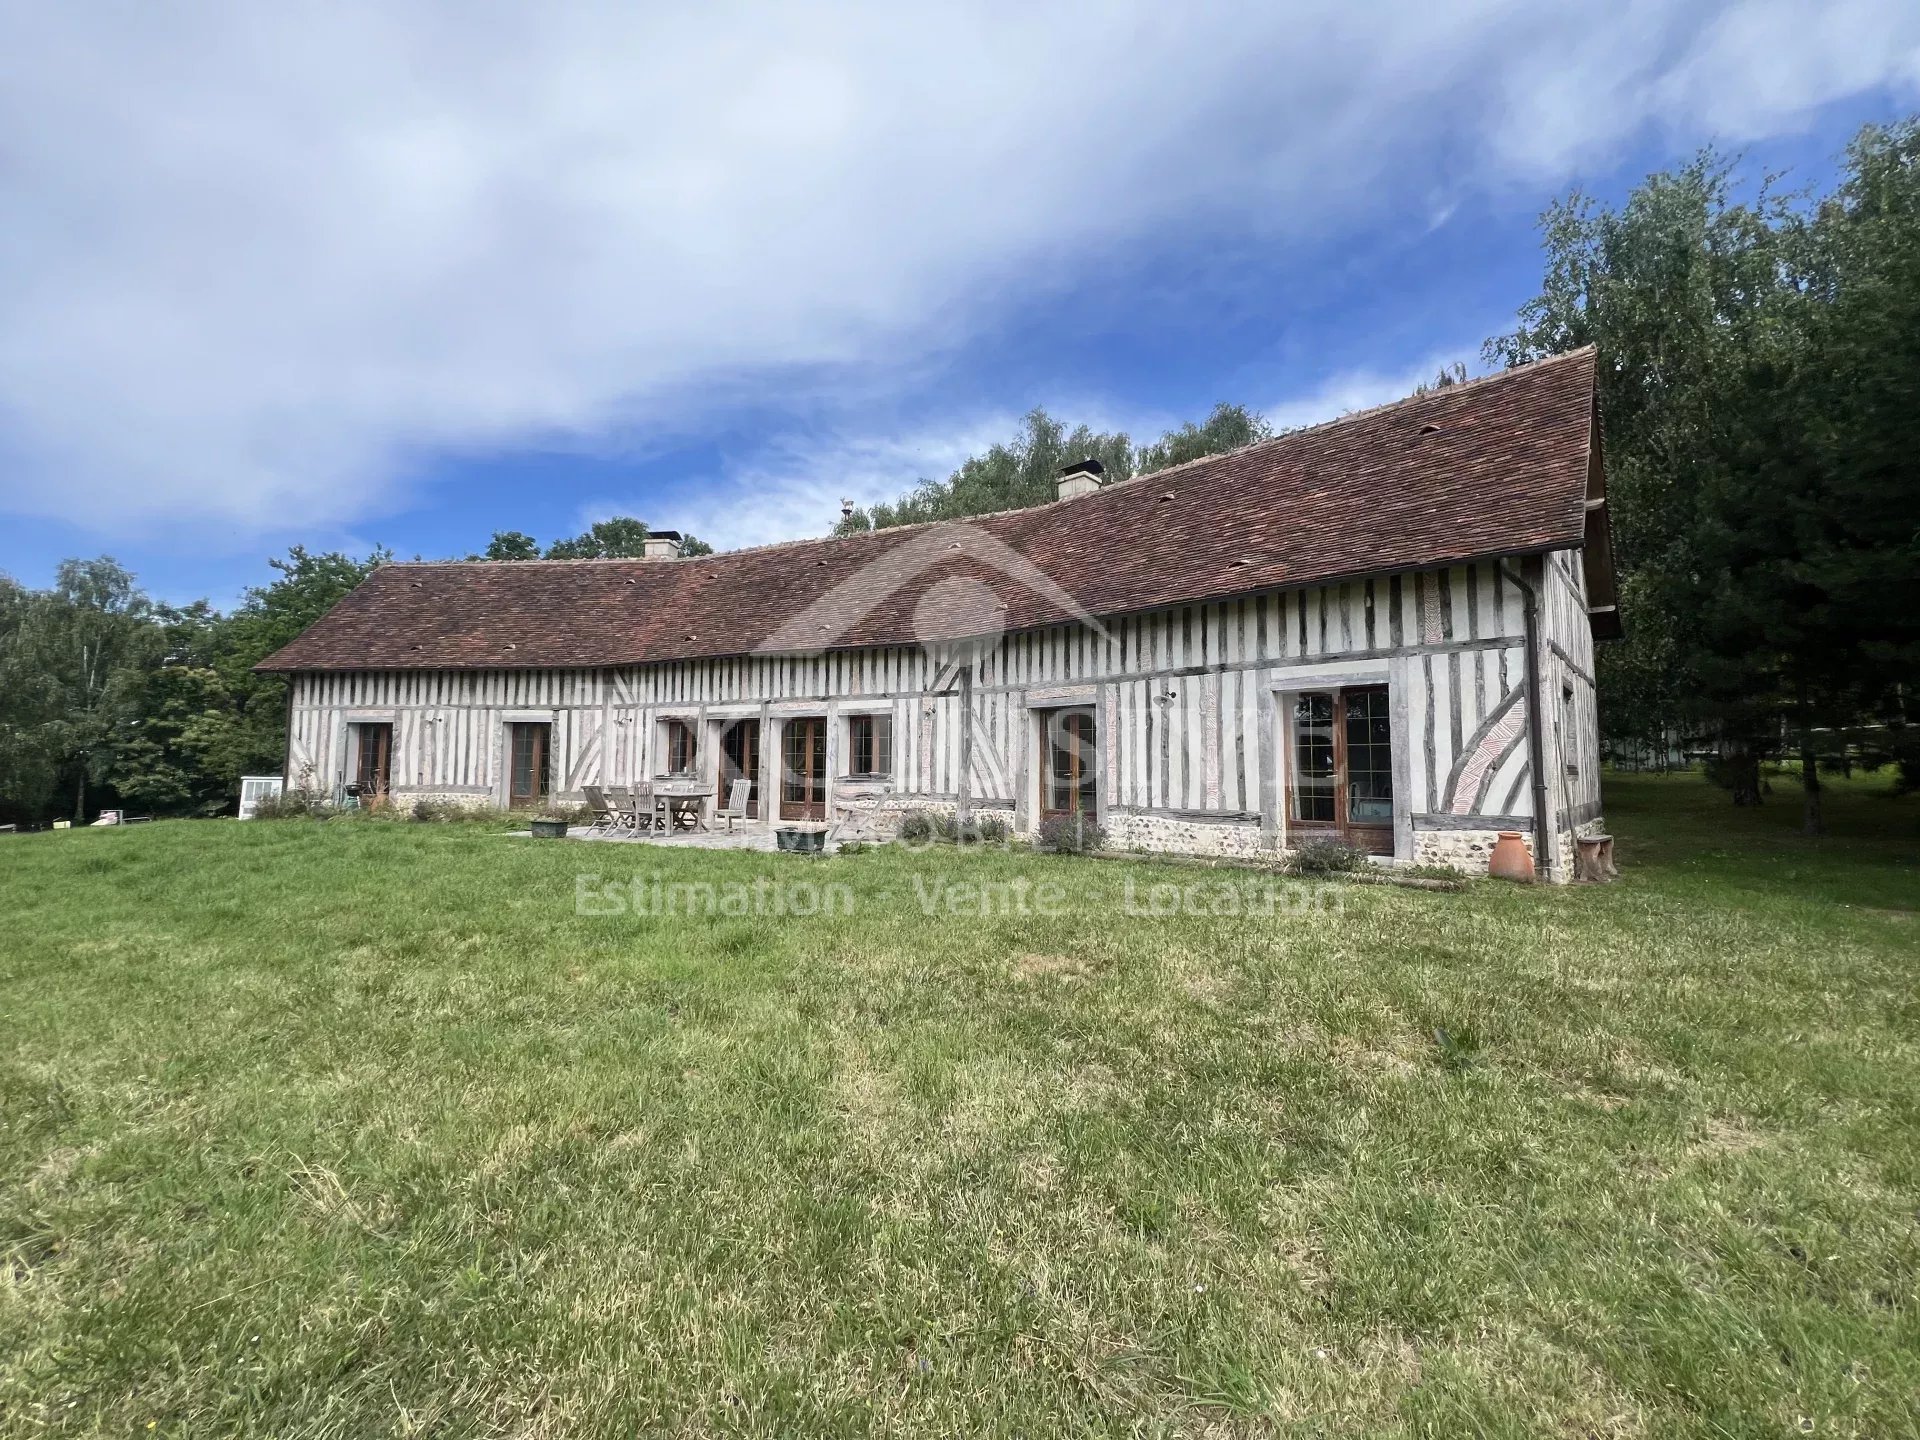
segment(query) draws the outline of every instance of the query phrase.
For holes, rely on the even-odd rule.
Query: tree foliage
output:
[[[202,600],[181,608],[152,604],[132,576],[109,558],[63,561],[49,590],[32,592],[0,576],[0,818],[34,823],[62,810],[83,821],[99,808],[119,806],[156,814],[213,814],[232,808],[241,773],[278,773],[284,756],[286,681],[254,673],[251,666],[290,641],[390,556],[379,550],[364,560],[296,548],[270,562],[279,578],[248,591],[240,606],[224,616]]]
[[[962,518],[1048,503],[1055,498],[1058,473],[1065,465],[1087,459],[1099,460],[1109,484],[1270,438],[1272,430],[1261,416],[1238,405],[1220,404],[1201,425],[1191,423],[1163,435],[1157,443],[1136,449],[1125,432],[1100,432],[1082,424],[1071,429],[1039,407],[1025,415],[1016,435],[969,459],[944,480],[924,480],[899,500],[855,511],[840,522],[835,533],[845,534],[911,523]]]
[[[554,541],[546,550],[544,559],[643,558],[646,540],[651,532],[644,523],[630,517],[613,517],[595,523],[584,534]],[[500,561],[519,561],[543,558],[539,543],[533,536],[516,530],[494,532],[484,553],[467,558],[475,560]],[[693,535],[685,535],[676,551],[680,558],[714,553],[712,547]]]
[[[1642,184],[1616,212],[1575,195],[1543,216],[1546,280],[1513,333],[1488,342],[1489,358],[1517,363],[1591,343],[1598,345],[1608,481],[1628,640],[1601,655],[1603,713],[1609,737],[1645,739],[1674,726],[1712,737],[1736,800],[1758,800],[1758,761],[1784,748],[1802,756],[1810,830],[1819,828],[1817,754],[1862,721],[1900,722],[1903,693],[1920,664],[1920,331],[1920,132],[1913,124],[1864,130],[1850,149],[1841,185],[1825,199],[1779,194],[1768,181],[1744,185],[1735,164],[1710,153]]]

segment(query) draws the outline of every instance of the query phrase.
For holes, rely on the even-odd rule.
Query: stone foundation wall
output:
[[[447,804],[473,810],[496,809],[493,797],[489,794],[466,791],[442,791],[423,788],[396,787],[390,792],[391,802],[395,809],[404,811],[420,800]],[[553,804],[562,805],[580,803],[578,796],[560,795],[553,797]]]
[[[1417,864],[1451,866],[1470,876],[1483,876],[1487,874],[1493,848],[1502,832],[1497,830],[1438,830],[1416,829],[1413,838],[1413,862]],[[1532,835],[1522,832],[1522,842],[1531,856],[1533,850]]]
[[[1116,850],[1142,850],[1159,853],[1275,859],[1284,854],[1256,822],[1198,820],[1139,814],[1111,815],[1106,825],[1107,847]]]

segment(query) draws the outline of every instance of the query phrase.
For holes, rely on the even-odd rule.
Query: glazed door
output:
[[[1387,686],[1381,685],[1300,694],[1294,699],[1293,718],[1290,829],[1308,837],[1318,834],[1337,835],[1371,854],[1393,853],[1392,741]]]
[[[819,716],[787,720],[782,729],[782,757],[783,767],[780,819],[819,821],[825,818],[826,742],[826,721]]]
[[[356,725],[358,755],[355,780],[363,804],[386,796],[390,789],[391,779],[392,725],[388,723],[362,723]]]
[[[545,803],[549,793],[549,758],[550,726],[544,723],[513,723],[509,733],[509,803],[512,808],[531,808]]]
[[[1049,713],[1044,719],[1046,770],[1043,776],[1042,816],[1062,815],[1071,813],[1094,814],[1097,808],[1096,776],[1095,721],[1091,710],[1064,710]]]
[[[747,719],[731,723],[723,733],[719,804],[728,804],[733,782],[744,777],[751,785],[746,810],[748,817],[759,818],[761,786],[760,723],[757,719]]]

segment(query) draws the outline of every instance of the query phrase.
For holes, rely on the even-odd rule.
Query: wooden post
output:
[[[956,823],[963,827],[971,822],[971,778],[974,724],[973,701],[974,670],[970,662],[961,667],[958,674],[958,693],[960,709],[959,762],[956,796]]]

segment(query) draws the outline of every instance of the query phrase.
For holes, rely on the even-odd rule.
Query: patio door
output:
[[[1052,711],[1044,716],[1044,751],[1046,758],[1041,809],[1043,817],[1076,813],[1091,815],[1097,810],[1095,717],[1090,708]]]
[[[787,719],[782,728],[782,790],[779,814],[781,819],[819,821],[825,818],[826,752],[826,721],[822,716]]]
[[[761,786],[760,722],[757,718],[731,722],[723,732],[719,803],[725,805],[730,803],[732,784],[743,777],[751,783],[746,809],[748,817],[759,818]]]
[[[1293,706],[1290,829],[1308,839],[1317,834],[1338,836],[1372,854],[1393,854],[1392,740],[1387,686],[1379,685],[1297,694]]]
[[[529,808],[545,804],[549,794],[549,750],[551,726],[545,723],[512,723],[509,728],[509,805],[514,808]]]
[[[355,782],[363,804],[387,795],[391,788],[392,724],[382,723],[356,723],[357,755]]]

